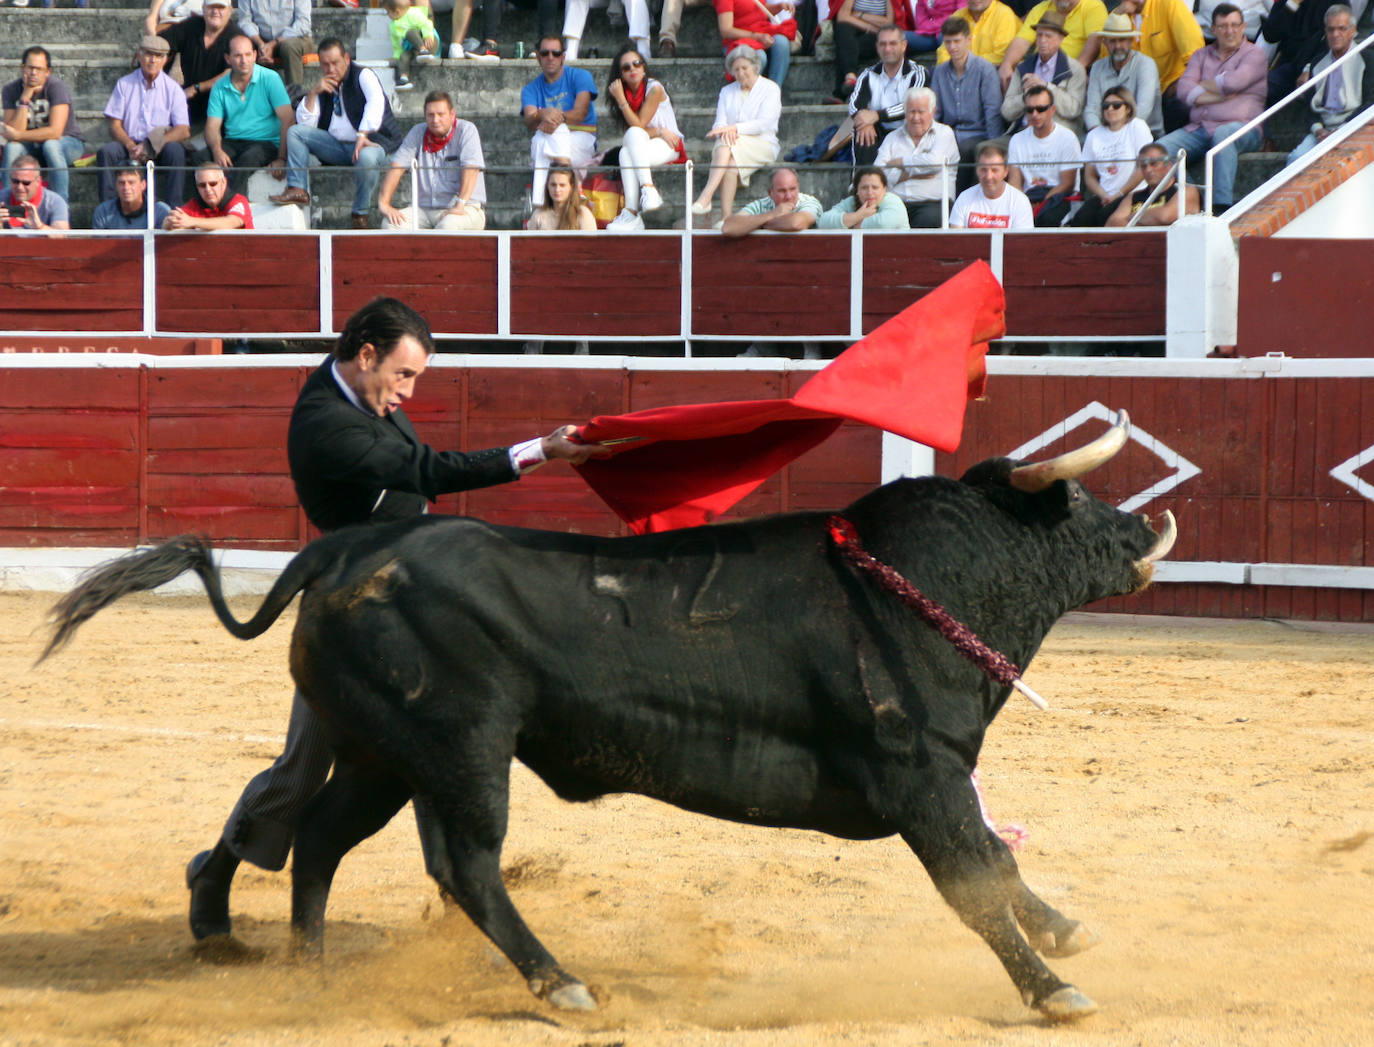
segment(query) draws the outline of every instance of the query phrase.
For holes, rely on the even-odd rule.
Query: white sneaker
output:
[[[421,64],[431,64],[440,62],[440,58],[431,51],[423,48],[417,52],[416,61]]]
[[[764,355],[758,343],[754,343],[749,346],[742,352],[736,354],[737,358],[758,358]]]
[[[573,355],[585,356],[589,354],[589,343],[586,341],[574,341]]]
[[[447,56],[450,60],[459,60],[465,58],[465,52],[463,46],[459,43],[455,42],[450,45],[448,49]]]
[[[824,358],[820,343],[812,341],[803,341],[803,360],[819,360]]]
[[[528,341],[523,344],[523,353],[526,355],[537,355],[542,354],[543,340],[539,341]]]
[[[641,211],[646,212],[656,210],[662,207],[663,201],[661,196],[654,185],[646,185],[641,188],[640,195],[640,199]]]
[[[643,231],[645,227],[641,217],[625,208],[607,225],[606,230],[625,233],[630,232]]]

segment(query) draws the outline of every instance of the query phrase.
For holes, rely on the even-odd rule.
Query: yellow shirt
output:
[[[996,66],[1001,64],[1007,48],[1019,30],[1020,22],[1014,11],[1000,0],[993,0],[992,4],[985,10],[981,18],[976,21],[967,6],[959,9],[951,16],[964,19],[972,28],[971,53],[985,59]],[[943,45],[937,51],[937,64],[948,61],[949,56]]]
[[[1107,16],[1107,10],[1102,0],[1081,0],[1064,19],[1067,34],[1060,48],[1068,56],[1075,59],[1079,58],[1088,37],[1102,29]],[[1043,0],[1029,12],[1017,36],[1033,45],[1035,40],[1034,26],[1047,11],[1056,10],[1053,0]]]
[[[1181,0],[1146,0],[1141,13],[1134,18],[1135,24],[1142,34],[1134,45],[1135,49],[1154,60],[1158,68],[1161,91],[1168,88],[1181,76],[1192,53],[1205,45],[1201,29],[1188,5]]]

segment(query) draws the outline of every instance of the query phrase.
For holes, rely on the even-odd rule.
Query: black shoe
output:
[[[233,871],[225,878],[215,875],[218,870],[206,870],[215,857],[216,851],[202,851],[188,863],[186,870],[186,883],[191,892],[189,915],[190,929],[197,942],[213,936],[229,936],[232,930],[228,907]]]

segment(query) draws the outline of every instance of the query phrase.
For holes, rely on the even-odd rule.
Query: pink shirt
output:
[[[1248,40],[1242,40],[1240,47],[1227,59],[1220,58],[1215,43],[1194,52],[1177,84],[1177,95],[1191,106],[1189,130],[1201,125],[1208,134],[1213,134],[1219,125],[1230,122],[1246,122],[1260,114],[1264,110],[1267,91],[1267,59],[1263,50]],[[1205,90],[1200,83],[1207,80],[1215,81],[1225,100],[1216,103],[1198,104],[1196,100]]]
[[[914,31],[918,34],[928,36],[938,36],[944,21],[963,5],[966,0],[910,0],[914,23]]]

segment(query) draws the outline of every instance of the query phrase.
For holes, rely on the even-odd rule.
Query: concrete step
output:
[[[24,48],[36,43],[49,48],[69,44],[126,45],[130,56],[140,39],[147,3],[109,4],[85,9],[65,8],[42,9],[36,6],[37,0],[30,0],[35,5],[27,8],[0,7],[0,58],[9,57],[18,58]],[[315,7],[311,13],[316,39],[335,35],[352,47],[362,29],[367,12],[329,7]]]

